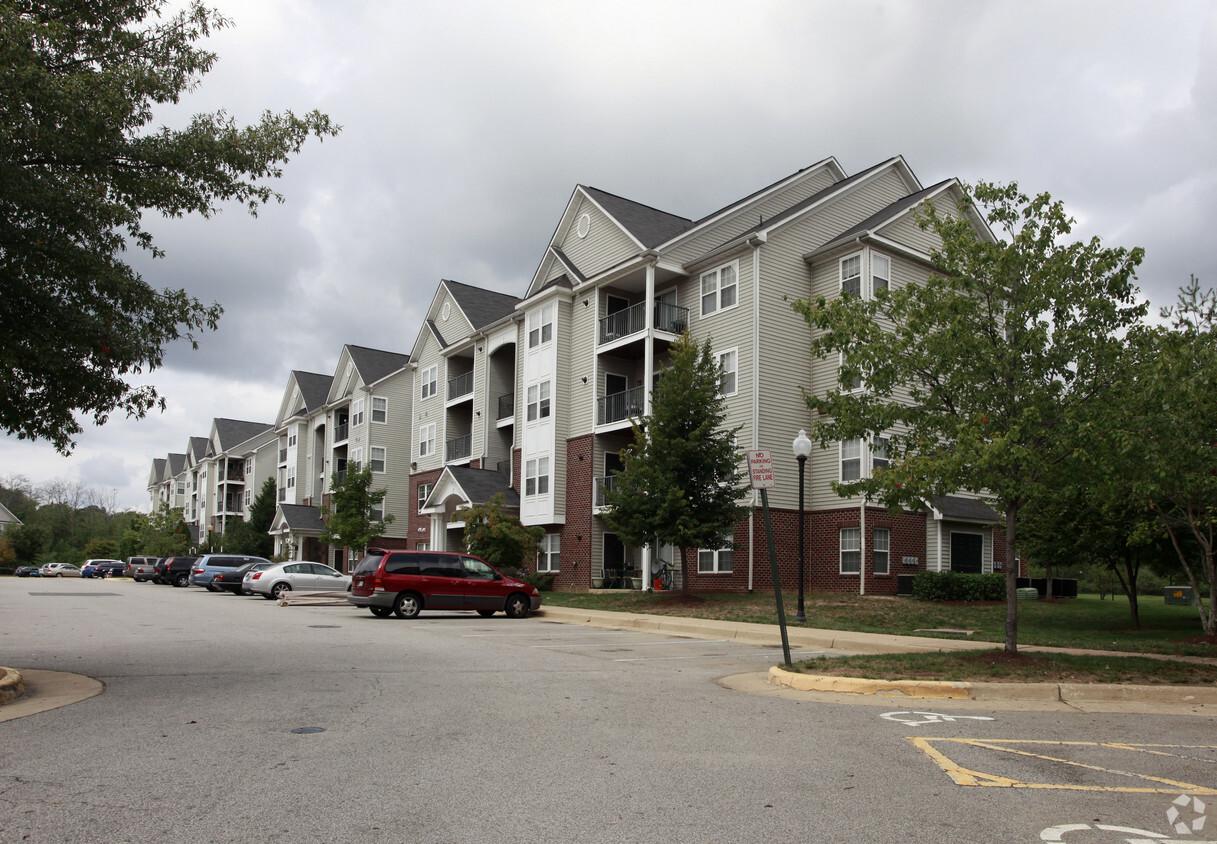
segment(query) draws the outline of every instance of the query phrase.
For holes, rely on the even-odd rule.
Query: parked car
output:
[[[194,556],[165,557],[157,563],[156,574],[153,579],[155,583],[170,584],[176,587],[187,587],[192,568],[198,557]]]
[[[39,577],[40,575],[39,567],[35,566],[19,566],[14,571],[14,575],[18,577]]]
[[[311,592],[330,591],[349,591],[352,578],[324,564],[305,562],[288,562],[272,565],[268,568],[247,573],[243,582],[243,587],[252,593],[260,594],[267,599],[281,599],[286,592],[293,591]]]
[[[125,576],[125,572],[126,564],[120,561],[114,560],[100,563],[97,566],[98,576],[105,577],[120,577]]]
[[[159,558],[150,556],[134,556],[128,558],[123,572],[124,576],[132,577],[137,583],[152,580],[156,563]]]
[[[117,566],[120,573],[125,565],[117,560],[105,559],[91,559],[86,561],[81,570],[82,577],[90,578],[110,576],[114,571],[114,567]]]
[[[250,563],[271,563],[266,559],[261,557],[231,554],[205,554],[197,558],[189,578],[190,585],[202,586],[211,591],[216,591],[216,587],[211,583],[215,574],[220,571],[230,571]]]
[[[243,582],[245,575],[251,571],[259,571],[269,568],[275,564],[268,561],[262,562],[250,562],[238,568],[216,571],[210,584],[218,590],[231,591],[234,595],[250,594],[244,587]]]
[[[414,551],[392,551],[372,548],[368,550],[355,569],[348,601],[357,607],[367,607],[377,617],[386,617],[392,612],[400,618],[414,618],[423,610],[475,610],[486,618],[502,610],[511,618],[522,618],[541,607],[541,595],[534,586],[504,575],[485,561],[467,554]]]
[[[41,567],[40,572],[40,577],[81,577],[81,569],[72,564],[58,563],[49,563]]]

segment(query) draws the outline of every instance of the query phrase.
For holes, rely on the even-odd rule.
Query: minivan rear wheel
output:
[[[369,608],[372,614],[377,617],[382,618],[388,617],[394,611],[390,608],[377,606],[374,606]]]
[[[398,595],[394,603],[393,611],[400,619],[412,619],[418,616],[422,606],[421,597],[415,593],[409,592],[403,592]]]
[[[530,602],[527,596],[521,593],[515,593],[508,597],[505,607],[505,613],[509,618],[518,619],[526,617],[530,609]]]

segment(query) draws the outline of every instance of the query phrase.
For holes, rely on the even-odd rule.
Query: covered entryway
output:
[[[956,532],[952,531],[950,535],[950,561],[951,571],[963,573],[981,573],[983,569],[983,558],[984,538],[983,534]]]

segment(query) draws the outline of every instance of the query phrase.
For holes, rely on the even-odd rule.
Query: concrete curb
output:
[[[24,695],[25,691],[24,679],[18,670],[0,666],[0,705],[8,703]]]

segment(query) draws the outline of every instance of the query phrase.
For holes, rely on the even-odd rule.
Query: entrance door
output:
[[[951,532],[951,571],[966,573],[982,573],[983,545],[983,534]]]
[[[603,556],[604,584],[606,588],[624,588],[625,547],[619,539],[616,534],[605,534],[603,538]]]

